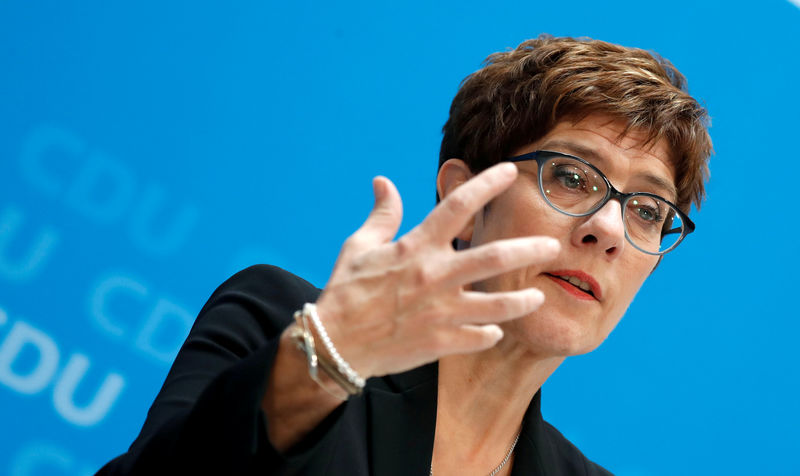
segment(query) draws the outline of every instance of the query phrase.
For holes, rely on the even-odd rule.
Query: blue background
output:
[[[786,0],[755,2],[578,2],[347,2],[135,2],[2,2],[0,11],[0,368],[0,475],[86,475],[125,449],[134,438],[193,317],[216,286],[237,269],[261,261],[286,267],[323,287],[342,241],[360,224],[371,206],[370,178],[381,173],[395,181],[405,201],[404,231],[420,221],[432,206],[440,130],[460,80],[475,69],[486,56],[544,32],[594,38],[654,50],[673,61],[689,79],[691,92],[710,109],[715,150],[707,202],[694,217],[699,231],[660,264],[606,344],[592,354],[569,359],[544,386],[544,415],[592,459],[621,475],[726,474],[800,474],[797,357],[796,250],[797,150],[800,7]],[[116,379],[122,386],[102,400],[97,390]],[[40,344],[13,348],[24,335]]]

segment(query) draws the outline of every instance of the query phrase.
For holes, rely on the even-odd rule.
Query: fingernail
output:
[[[503,172],[509,175],[516,173],[517,168],[515,163],[507,162],[503,162],[500,167]]]
[[[561,247],[560,243],[557,239],[551,238],[545,238],[547,239],[543,240],[542,244],[548,251],[553,252],[559,252]]]
[[[504,334],[502,330],[499,326],[494,325],[490,325],[486,327],[488,327],[490,332],[491,337],[495,339],[495,341],[499,341],[503,338]]]
[[[542,304],[545,300],[545,295],[539,289],[533,288],[529,288],[528,291],[530,298],[533,302],[533,305],[538,306]]]
[[[373,191],[376,201],[378,201],[382,199],[384,195],[385,191],[385,185],[383,181],[379,177],[375,177],[373,180]]]

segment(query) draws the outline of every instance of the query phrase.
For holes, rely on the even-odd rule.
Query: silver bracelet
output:
[[[315,304],[311,303],[305,303],[301,314],[309,317],[319,336],[326,350],[333,360],[339,373],[343,375],[349,383],[357,389],[357,393],[361,393],[365,385],[365,381],[340,355],[331,340],[317,313]]]
[[[316,353],[314,338],[308,327],[306,317],[301,311],[297,311],[294,317],[297,323],[291,328],[290,337],[299,350],[303,352],[307,358],[309,375],[314,381],[328,393],[338,399],[343,401],[347,400],[354,388],[348,389],[352,386],[337,374],[332,364],[328,362],[326,358],[320,358]],[[318,368],[322,368],[324,372],[328,375],[338,384],[336,390],[329,387],[320,377]],[[342,393],[343,388],[346,392]]]

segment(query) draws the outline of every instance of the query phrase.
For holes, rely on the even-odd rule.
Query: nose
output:
[[[626,245],[624,225],[622,217],[620,200],[611,199],[603,207],[593,214],[584,218],[574,230],[571,238],[572,244],[578,247],[593,247],[598,250],[602,250],[608,259],[614,259],[620,255]]]

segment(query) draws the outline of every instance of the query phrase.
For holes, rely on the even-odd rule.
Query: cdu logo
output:
[[[111,225],[124,225],[133,244],[143,251],[153,255],[164,256],[177,251],[190,235],[199,218],[199,208],[190,204],[184,204],[169,214],[166,191],[159,184],[147,181],[140,183],[133,170],[120,160],[99,151],[90,149],[74,134],[58,127],[43,125],[31,132],[23,144],[20,159],[21,174],[28,184],[47,197],[60,201],[68,209],[96,223]]]
[[[12,390],[25,395],[36,395],[46,391],[53,383],[52,396],[52,403],[57,413],[68,422],[78,426],[93,426],[104,418],[120,395],[125,384],[125,379],[117,373],[109,372],[87,402],[75,402],[75,396],[91,366],[89,357],[80,353],[72,353],[63,359],[57,343],[48,334],[24,321],[18,320],[10,325],[6,312],[0,308],[0,328],[11,326],[0,344],[0,383]]]

